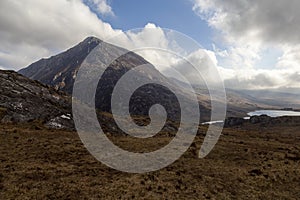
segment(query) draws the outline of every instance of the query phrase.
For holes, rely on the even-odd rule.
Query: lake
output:
[[[256,115],[258,116],[263,115],[267,115],[271,117],[275,117],[290,116],[300,116],[300,112],[293,111],[277,110],[258,110],[256,111],[247,113],[249,117],[250,116],[254,116]]]
[[[244,119],[249,120],[251,116],[254,116],[267,115],[271,117],[275,117],[290,116],[300,116],[300,112],[294,111],[276,110],[259,110],[255,111],[247,113],[248,116],[246,117],[244,117]],[[211,122],[205,122],[201,124],[203,125],[208,125],[222,123],[225,121],[209,121]]]

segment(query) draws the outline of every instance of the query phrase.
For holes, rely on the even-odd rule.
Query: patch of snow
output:
[[[75,79],[76,79],[77,75],[77,71],[76,70],[73,74],[72,78]]]
[[[59,100],[61,98],[59,96],[53,95],[52,96],[55,100]]]
[[[62,73],[61,71],[60,73],[56,74],[54,78],[53,77],[53,81],[54,81],[63,74]]]
[[[209,122],[205,122],[201,124],[203,125],[210,125],[215,124],[222,123],[225,121],[211,121]]]
[[[48,123],[48,126],[57,128],[61,128],[64,127],[60,124],[56,122],[52,121]]]
[[[71,120],[70,114],[66,114],[68,115],[61,115],[61,118],[64,119]]]

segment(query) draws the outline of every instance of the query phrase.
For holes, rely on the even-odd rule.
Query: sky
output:
[[[140,34],[135,33],[134,37],[139,45],[153,42],[152,35],[158,36],[159,40],[155,42],[163,48],[168,42],[162,30],[164,28],[173,29],[187,35],[197,41],[216,66],[222,77],[226,87],[240,89],[300,88],[300,11],[300,1],[296,0],[213,0],[114,0],[53,0],[49,1],[31,0],[0,0],[0,69],[18,70],[44,57],[48,57],[63,51],[78,43],[88,36],[92,35],[104,40],[112,36],[123,34],[128,30],[136,28],[142,28]],[[156,56],[144,53],[143,55],[147,60],[156,62],[152,59],[159,59],[163,62],[176,61],[175,59]],[[203,56],[203,51],[195,51],[186,56],[197,58]],[[151,35],[147,28],[153,28]],[[123,41],[125,48],[127,41]]]

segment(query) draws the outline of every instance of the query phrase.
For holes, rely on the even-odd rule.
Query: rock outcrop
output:
[[[73,129],[73,121],[71,118],[71,104],[70,97],[63,93],[59,92],[52,88],[44,85],[36,81],[31,80],[13,71],[6,71],[0,70],[0,121],[4,123],[13,122],[29,122],[37,120],[42,122],[52,128],[66,128]]]

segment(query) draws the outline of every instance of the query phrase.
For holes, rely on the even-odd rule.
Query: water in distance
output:
[[[290,116],[300,116],[300,112],[293,111],[277,110],[256,110],[258,111],[250,112],[249,111],[248,116],[254,116],[267,115],[271,117],[275,117]]]

